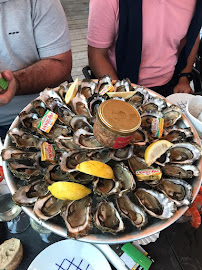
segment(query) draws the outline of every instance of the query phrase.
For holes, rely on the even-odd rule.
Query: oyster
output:
[[[31,104],[32,106],[39,116],[39,117],[43,117],[45,113],[47,110],[47,108],[45,104],[42,100],[38,99],[36,99],[32,101]]]
[[[168,150],[169,156],[169,160],[171,163],[190,164],[191,164],[200,158],[201,154],[201,149],[199,145],[195,143],[189,143],[185,142],[183,143],[179,143],[175,144]]]
[[[119,149],[115,149],[109,150],[109,157],[114,160],[118,161],[125,160],[129,159],[133,154],[133,145],[126,145],[128,146]]]
[[[93,128],[89,123],[86,117],[82,115],[77,115],[75,116],[71,119],[70,124],[72,128],[74,131],[75,133],[78,129],[82,129],[87,131],[88,132],[93,132]]]
[[[69,88],[69,85],[66,81],[66,84],[61,84],[57,89],[56,87],[56,92],[60,97],[63,101],[65,104],[65,96]]]
[[[167,105],[166,100],[158,97],[151,97],[146,103],[141,106],[141,110],[144,112],[149,111],[161,111],[167,107]]]
[[[86,131],[83,129],[78,129],[75,133],[74,131],[73,139],[74,143],[80,146],[80,148],[92,150],[101,149],[105,147],[99,143],[94,136],[94,134]]]
[[[134,132],[132,136],[132,138],[130,142],[130,144],[140,146],[145,145],[149,142],[148,135],[147,131],[146,131],[141,128],[140,128]]]
[[[95,193],[101,196],[106,197],[113,194],[119,194],[121,187],[122,186],[120,181],[114,179],[98,178],[93,182],[93,189],[94,193]]]
[[[12,141],[16,146],[17,148],[24,149],[40,149],[41,147],[41,146],[45,140],[44,138],[40,138],[37,136],[19,129],[17,128],[13,128],[8,131],[8,135],[9,135]]]
[[[47,194],[47,195],[41,198],[38,198],[34,205],[34,209],[33,210],[35,214],[38,218],[43,220],[47,220],[59,214],[63,203],[64,202],[56,198],[52,195],[51,194]]]
[[[71,130],[70,126],[66,126],[59,124],[54,124],[49,133],[47,133],[38,128],[39,122],[40,124],[41,119],[37,119],[39,120],[33,122],[33,126],[36,128],[36,132],[40,135],[44,137],[48,140],[53,141],[59,136],[69,136],[70,132],[71,134]]]
[[[59,165],[57,164],[53,164],[55,165],[50,165],[48,168],[44,177],[44,179],[48,184],[52,184],[58,181],[68,181],[69,179],[69,175],[61,170]]]
[[[35,160],[38,153],[36,152],[25,152],[21,150],[13,148],[9,148],[7,149],[3,149],[1,153],[2,159],[2,160],[7,161],[15,161],[13,160],[20,162],[32,160]]]
[[[96,227],[103,232],[109,232],[113,234],[117,234],[119,232],[124,230],[124,224],[117,210],[112,202],[103,201],[98,204],[97,209],[94,216],[94,222]]]
[[[58,137],[54,140],[54,141],[56,145],[57,148],[60,149],[68,151],[71,150],[79,150],[80,148],[81,147],[73,142],[73,137],[71,136],[60,136]]]
[[[51,97],[46,100],[46,106],[52,111],[56,114],[58,115],[58,119],[61,123],[66,125],[68,126],[73,116],[75,115],[69,107],[57,99],[55,99],[52,97]]]
[[[84,197],[83,199],[74,201],[70,201],[68,200],[64,201],[61,211],[61,215],[65,222],[67,229],[67,236],[76,239],[82,236],[84,236],[88,234],[91,227],[91,218],[92,220],[91,213],[91,209],[92,199],[89,197]]]
[[[60,157],[59,158],[59,164],[62,171],[67,173],[71,172],[76,171],[76,165],[77,165],[82,162],[88,160],[86,156],[87,154],[87,152],[83,151],[68,151],[70,152],[65,152],[61,153]]]
[[[20,187],[13,195],[12,198],[15,203],[20,206],[32,206],[36,202],[38,198],[43,196],[47,194],[48,192],[48,186],[45,182],[41,180],[37,180],[28,185]]]
[[[94,94],[89,98],[88,99],[88,105],[90,112],[91,113],[94,118],[96,114],[101,103],[105,101],[106,99],[106,98],[96,93]]]
[[[131,83],[129,79],[125,79],[121,81],[117,81],[114,86],[114,92],[128,92],[133,90],[133,86],[132,88]]]
[[[70,181],[82,184],[87,184],[92,182],[95,178],[94,176],[87,174],[77,171],[73,171],[75,172],[72,172],[68,174],[69,178]]]
[[[87,79],[83,79],[81,83],[80,92],[81,94],[85,96],[86,100],[87,99],[93,95],[95,91],[97,84],[92,80]]]
[[[176,127],[173,129],[167,129],[167,134],[163,136],[163,139],[167,140],[173,143],[178,143],[186,141],[188,139],[193,137],[193,134],[190,127],[182,129],[176,128]]]
[[[165,128],[173,126],[182,116],[182,109],[179,107],[175,105],[171,105],[171,106],[163,110],[164,126]]]
[[[129,198],[127,195],[124,195],[116,199],[116,201],[117,207],[122,216],[129,219],[133,225],[137,227],[138,228],[140,228],[148,223],[148,220],[147,215],[143,208],[139,206],[134,204]]]
[[[109,75],[105,75],[103,76],[98,79],[98,83],[97,87],[95,91],[95,93],[99,93],[105,86],[106,85],[111,84],[112,81],[110,76]]]
[[[19,115],[20,120],[24,128],[28,129],[30,132],[30,130],[34,132],[35,132],[37,127],[35,127],[33,126],[33,122],[39,119],[37,114],[36,113],[32,113],[24,111],[22,111]]]
[[[174,201],[177,206],[179,207],[183,205],[190,205],[192,200],[192,186],[185,181],[180,179],[162,179],[158,186],[156,187],[160,190],[168,197],[173,201]]]
[[[163,116],[163,114],[159,111],[146,111],[147,112],[143,112],[141,115],[141,126],[144,128],[149,128],[151,127],[152,119],[155,118],[162,118]]]
[[[13,174],[13,175],[22,180],[28,180],[26,181],[39,179],[39,177],[42,177],[44,172],[43,171],[41,168],[36,168],[36,166],[34,165],[29,165],[21,164],[17,162],[9,162],[8,165],[8,167]]]
[[[135,193],[136,196],[140,203],[149,214],[157,218],[163,219],[167,219],[173,216],[177,209],[176,205],[162,193],[156,191],[143,188],[139,188]]]
[[[106,163],[111,159],[109,155],[109,149],[107,148],[103,148],[103,149],[92,151],[87,154],[87,157],[92,160],[96,160],[101,162]]]
[[[121,196],[125,193],[126,193],[134,189],[135,189],[136,185],[134,178],[132,174],[129,170],[127,166],[126,167],[123,163],[120,163],[116,164],[113,170],[114,174],[116,180],[120,181],[122,186],[121,185],[121,190],[118,195]]]
[[[85,96],[81,94],[77,94],[76,97],[71,100],[71,105],[76,114],[83,115],[86,117],[88,118],[86,119],[91,119],[92,117],[92,116],[88,107],[88,106]]]
[[[189,178],[198,177],[200,173],[199,169],[196,166],[192,165],[180,165],[168,164],[164,166],[161,169],[163,173],[163,175],[170,177],[180,178],[181,179],[186,178],[184,179]]]
[[[149,167],[145,164],[144,159],[141,158],[136,156],[131,157],[128,161],[129,165],[129,166],[134,175],[135,175],[137,170],[141,170],[150,168],[152,167]]]
[[[138,108],[141,106],[142,106],[142,104],[146,103],[149,98],[149,94],[148,91],[143,88],[139,87],[137,87],[135,88],[136,92],[128,101],[128,103],[132,105],[133,107]]]

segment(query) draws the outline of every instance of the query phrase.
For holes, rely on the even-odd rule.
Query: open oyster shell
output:
[[[64,201],[61,211],[61,215],[65,222],[67,229],[67,236],[71,238],[75,238],[76,239],[80,237],[88,234],[92,224],[91,209],[92,199],[89,197],[84,197],[83,199],[74,201],[70,201],[68,200]]]
[[[35,214],[38,218],[43,220],[47,220],[59,214],[63,203],[64,202],[56,198],[52,195],[51,194],[47,194],[47,195],[41,198],[38,198],[34,205],[34,209],[33,209]]]
[[[124,230],[124,224],[117,210],[112,202],[103,201],[98,204],[97,209],[94,216],[94,222],[97,228],[103,232],[109,232],[113,234],[117,234],[119,232]]]
[[[183,179],[189,178],[198,177],[200,173],[199,169],[196,166],[192,165],[181,165],[175,164],[177,165],[172,164],[168,164],[164,166],[161,169],[163,173],[163,175],[170,177],[178,178]]]
[[[120,163],[116,164],[113,170],[115,178],[116,179],[121,182],[121,190],[118,195],[121,196],[125,193],[126,193],[135,189],[136,185],[135,179],[134,178],[132,174],[129,170],[127,166],[126,167],[123,163]]]
[[[173,201],[174,201],[177,206],[179,207],[183,205],[190,205],[192,198],[192,186],[185,181],[180,179],[167,179],[163,178],[157,187],[160,190],[168,197]]]
[[[12,198],[15,203],[20,206],[32,206],[36,202],[38,198],[43,196],[47,194],[48,192],[48,186],[45,182],[41,180],[37,180],[25,186],[20,187],[13,195]]]
[[[174,213],[176,212],[177,208],[173,201],[169,200],[164,194],[157,191],[143,188],[140,188],[136,190],[135,194],[139,202],[150,215],[161,219],[167,219],[173,216]]]
[[[120,181],[114,179],[98,178],[93,182],[93,189],[94,193],[95,193],[101,196],[105,197],[109,196],[113,194],[119,194],[122,185]]]
[[[148,222],[147,214],[146,213],[143,208],[139,206],[134,204],[129,198],[127,195],[124,195],[116,199],[116,201],[117,207],[122,216],[130,220],[132,224],[138,228],[140,228],[147,224]]]

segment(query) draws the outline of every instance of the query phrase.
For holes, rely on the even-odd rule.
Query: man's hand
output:
[[[17,82],[12,72],[8,70],[4,70],[0,75],[0,77],[2,77],[8,81],[8,87],[5,93],[4,94],[0,94],[0,106],[6,105],[7,104],[12,100],[15,95],[17,87]]]
[[[193,90],[191,89],[189,80],[185,77],[181,77],[179,80],[178,84],[175,87],[173,92],[176,93],[186,93],[193,94]]]

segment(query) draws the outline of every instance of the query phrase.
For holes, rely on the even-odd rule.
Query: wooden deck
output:
[[[72,75],[73,79],[77,78],[78,77],[81,81],[84,77],[82,72],[82,68],[88,64],[87,49],[87,30],[88,20],[89,4],[89,0],[60,0],[66,14],[70,32],[71,38],[72,50],[73,62]]]

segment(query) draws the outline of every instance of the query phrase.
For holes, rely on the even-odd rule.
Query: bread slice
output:
[[[17,268],[21,261],[23,257],[23,248],[21,243],[19,239],[14,238],[10,238],[12,239],[7,240],[2,244],[0,246],[0,269],[10,270],[14,270]]]

